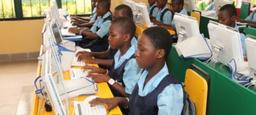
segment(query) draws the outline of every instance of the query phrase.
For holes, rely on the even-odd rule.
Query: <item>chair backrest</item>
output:
[[[250,3],[246,2],[242,2],[242,4],[240,10],[240,19],[244,19],[249,15],[250,11]]]
[[[248,27],[244,28],[243,32],[247,35],[249,35],[256,36],[256,28],[252,27]]]
[[[191,69],[187,69],[186,72],[184,84],[185,91],[186,91],[189,97],[195,105],[196,107],[196,111],[197,115],[206,115],[207,107],[207,102],[208,90],[208,86],[207,82],[203,77],[193,70]]]
[[[196,19],[200,25],[201,12],[199,11],[194,10],[192,11],[191,12],[191,16],[195,18],[196,18]]]

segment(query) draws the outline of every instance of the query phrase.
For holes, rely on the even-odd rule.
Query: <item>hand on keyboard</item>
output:
[[[92,56],[92,54],[90,52],[86,51],[78,51],[80,52],[76,53],[76,55],[78,58],[78,60],[84,60],[88,58],[91,58]]]
[[[92,100],[89,102],[91,105],[92,106],[96,106],[102,104],[107,106],[107,110],[109,111],[115,107],[119,105],[119,102],[120,104],[122,99],[119,99],[122,97],[118,98],[120,97],[115,97],[113,98],[96,98]]]
[[[87,69],[87,71],[90,70],[89,74],[90,73],[96,73],[105,74],[108,72],[106,70],[93,66],[91,66],[87,65],[82,68],[82,69],[86,71]]]
[[[104,105],[99,105],[101,104],[92,107],[92,106],[88,103],[92,100],[96,98],[96,96],[91,96],[87,97],[83,102],[74,102],[75,111],[76,115],[105,115],[107,114],[106,107],[105,109]]]
[[[110,78],[109,76],[105,74],[93,73],[89,73],[88,76],[89,77],[91,78],[97,83],[107,82]]]

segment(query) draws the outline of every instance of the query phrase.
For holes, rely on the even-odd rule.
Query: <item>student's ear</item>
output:
[[[129,41],[130,37],[130,35],[128,34],[124,34],[124,39],[123,40],[125,41]]]
[[[236,16],[232,16],[231,19],[231,21],[235,22],[237,19],[237,17]]]
[[[159,59],[163,58],[165,56],[165,52],[164,49],[158,49],[156,53],[156,57]]]

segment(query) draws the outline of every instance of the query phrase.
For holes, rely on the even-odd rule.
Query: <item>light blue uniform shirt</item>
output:
[[[156,4],[153,4],[152,6],[148,6],[148,11],[150,15],[150,11],[152,10],[152,8],[154,8],[152,14],[153,17],[156,17],[157,16],[158,8],[156,7]],[[154,7],[155,7],[155,8]]]
[[[252,12],[248,17],[247,16],[245,20],[250,21],[256,21],[256,11]]]
[[[138,74],[140,71],[139,66],[138,66],[135,58],[133,58],[129,60],[126,64],[124,70],[125,70],[123,74],[123,80],[125,87],[125,91],[127,94],[131,94],[139,78]],[[117,51],[114,57],[114,63],[115,61],[114,69],[117,69],[123,62],[131,57],[135,54],[136,49],[134,45],[130,45],[132,46],[127,50],[127,52],[121,56],[120,54],[120,50]]]
[[[183,90],[181,85],[179,84],[171,84],[164,88],[164,90],[158,95],[157,100],[157,105],[159,110],[158,111],[158,115],[180,115],[183,108]],[[141,96],[145,96],[150,93],[158,86],[162,79],[168,75],[169,74],[168,69],[166,63],[163,68],[152,78],[148,81],[144,88],[143,87],[145,80],[147,76],[148,72],[147,70],[141,71],[144,72],[140,74],[140,77],[138,81],[138,95]]]
[[[179,13],[184,15],[188,15],[188,13],[186,9],[184,7]],[[172,26],[175,27],[175,21],[172,21]]]
[[[242,46],[243,54],[244,57],[248,57],[247,56],[246,43],[245,42],[246,36],[242,33],[240,33],[240,38]],[[235,28],[237,30],[239,30],[239,26],[235,25],[234,29]]]
[[[105,18],[106,18],[111,15],[111,12],[108,12],[106,13],[102,16],[98,16],[95,22],[91,28],[90,30],[95,33],[101,38],[102,38],[106,35],[108,34],[111,23],[111,20],[107,20],[104,22],[103,22]],[[97,25],[100,29],[97,31],[96,31],[97,29]]]
[[[131,45],[135,46],[135,51],[137,48],[137,40],[135,36],[131,39]]]
[[[172,15],[171,11],[166,11],[168,12],[164,12],[166,13],[164,14],[162,23],[167,24],[171,24],[172,20]],[[165,9],[168,9],[166,5],[163,9],[155,8],[157,9],[156,12],[156,19],[157,21],[161,21],[160,18],[161,20],[161,15]]]
[[[89,23],[92,23],[96,21],[97,16],[96,11],[96,6],[93,10],[92,15],[90,19]]]

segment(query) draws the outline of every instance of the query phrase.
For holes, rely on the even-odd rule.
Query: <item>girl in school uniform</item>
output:
[[[98,98],[95,99],[90,102],[92,106],[99,104],[105,104],[109,110],[118,105],[124,105],[128,106],[130,115],[180,115],[183,107],[183,90],[181,85],[171,76],[169,72],[165,61],[170,50],[171,45],[169,39],[170,35],[168,31],[162,28],[158,27],[153,27],[146,29],[143,33],[141,37],[138,41],[138,48],[135,54],[137,63],[142,69],[140,73],[140,78],[135,86],[133,91],[129,98],[119,97],[110,98],[106,99]]]

